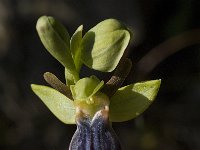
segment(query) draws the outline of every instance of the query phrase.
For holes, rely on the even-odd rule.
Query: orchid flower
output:
[[[129,29],[121,22],[115,19],[107,19],[99,23],[83,35],[83,25],[79,26],[73,35],[70,38],[68,31],[62,24],[52,17],[48,16],[43,16],[38,19],[36,27],[39,36],[44,46],[50,54],[62,64],[65,69],[65,73],[66,83],[63,83],[53,74],[47,71],[44,75],[45,80],[52,86],[48,86],[32,84],[31,87],[33,91],[59,120],[66,124],[76,124],[77,128],[69,147],[70,150],[88,150],[92,149],[99,150],[116,150],[121,149],[120,143],[115,133],[112,128],[112,122],[123,122],[133,119],[145,111],[154,100],[158,92],[160,86],[161,80],[153,80],[131,84],[120,88],[131,67],[131,61],[127,59],[122,60],[122,57],[133,35]],[[117,75],[114,76],[106,83],[102,80],[99,80],[95,75],[82,78],[79,76],[82,65],[85,65],[92,69],[103,72],[110,72],[115,71]],[[119,77],[121,73],[123,77]]]

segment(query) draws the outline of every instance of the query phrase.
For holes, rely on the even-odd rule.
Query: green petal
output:
[[[82,59],[84,63],[84,64],[93,69],[105,72],[110,72],[114,70],[119,62],[129,42],[130,38],[130,33],[122,23],[115,19],[108,19],[101,22],[94,27],[86,33],[84,37],[81,46],[83,52],[84,50],[84,54],[82,55]]]
[[[69,124],[75,124],[75,109],[74,102],[56,90],[52,88],[45,86],[32,84],[31,87],[33,91],[44,103],[57,118],[64,123]]]
[[[38,19],[36,27],[37,30],[40,38],[42,42],[45,47],[53,57],[55,57],[63,66],[69,70],[72,75],[77,74],[70,50],[70,38],[68,33],[64,26],[52,17],[47,16],[43,16]]]
[[[83,25],[79,26],[71,38],[70,48],[71,50],[72,55],[76,68],[77,71],[79,72],[82,65],[81,56],[81,51],[80,47],[82,39],[82,35]]]
[[[113,96],[110,101],[110,120],[113,122],[121,122],[129,120],[134,118],[139,115],[147,109],[149,105],[153,102],[158,92],[161,82],[161,80],[152,80],[150,81],[149,81],[138,83],[133,84],[120,88]]]

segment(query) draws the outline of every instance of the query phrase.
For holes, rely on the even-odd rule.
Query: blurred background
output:
[[[43,73],[49,71],[55,74],[64,82],[64,69],[44,48],[40,41],[35,28],[37,19],[42,15],[50,15],[55,17],[61,21],[67,28],[71,36],[79,25],[83,24],[85,32],[102,20],[109,18],[115,18],[121,20],[133,30],[133,41],[129,47],[128,57],[133,61],[133,68],[124,84],[128,84],[138,81],[152,79],[162,79],[162,84],[156,101],[140,116],[133,120],[121,123],[113,123],[113,126],[122,144],[124,150],[200,150],[200,144],[200,43],[200,35],[199,30],[192,30],[200,28],[199,12],[200,4],[200,0],[108,0],[100,0],[102,1],[87,0],[0,0],[0,150],[67,150],[73,133],[76,129],[76,125],[66,125],[60,122],[33,93],[30,88],[30,83],[42,84],[46,84],[43,79]],[[84,67],[81,73],[82,76],[90,75],[94,72]],[[102,79],[108,80],[111,74],[107,74],[95,72]]]

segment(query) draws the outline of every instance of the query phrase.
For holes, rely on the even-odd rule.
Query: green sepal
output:
[[[154,100],[158,92],[161,82],[161,80],[152,80],[150,81],[142,82],[129,85],[121,88],[111,97],[110,102],[110,121],[113,122],[120,122],[127,121],[136,117],[146,110],[149,106]]]
[[[82,35],[83,25],[81,25],[81,27],[80,25],[72,36],[70,42],[70,48],[72,55],[76,68],[77,71],[79,72],[82,65],[81,56],[81,52],[82,52],[80,47],[82,39]]]
[[[47,86],[31,84],[31,87],[33,91],[43,102],[57,118],[61,121],[66,124],[75,124],[75,109],[74,102],[68,98],[67,97],[56,90]]]
[[[69,73],[71,72],[66,68],[65,69],[65,73],[66,85],[70,87],[70,85],[74,85],[80,78],[79,79],[79,74],[78,73],[76,74]]]
[[[68,69],[68,70],[73,76],[77,76],[78,73],[77,72],[75,66],[70,50],[70,38],[68,33],[64,26],[52,17],[48,16],[43,16],[38,19],[36,26],[39,36],[43,44],[50,54],[58,60],[64,67]]]
[[[75,85],[71,85],[70,87],[74,100],[87,100],[95,94],[101,89],[104,84],[104,83],[102,80],[100,83],[100,80],[94,76],[90,76],[92,77],[88,77],[80,79]]]
[[[130,38],[130,34],[124,24],[115,19],[108,19],[101,22],[87,32],[83,38],[81,46],[82,51],[84,52],[82,56],[82,59],[85,65],[93,69],[98,70],[104,72],[110,72],[114,70],[119,62],[129,42]]]

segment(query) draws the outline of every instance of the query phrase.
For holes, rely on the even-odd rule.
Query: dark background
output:
[[[33,93],[30,88],[30,83],[45,84],[42,76],[44,72],[49,71],[54,73],[64,81],[64,70],[60,64],[45,50],[38,37],[36,32],[35,25],[38,18],[42,15],[52,15],[66,25],[71,35],[79,25],[84,24],[84,31],[86,31],[99,22],[108,18],[115,18],[121,20],[132,28],[134,32],[133,42],[129,47],[129,57],[133,62],[133,69],[124,84],[129,84],[140,80],[157,79],[162,79],[162,84],[158,96],[156,100],[149,109],[136,119],[122,123],[114,123],[113,126],[120,139],[125,150],[200,150],[200,44],[195,44],[176,50],[177,52],[164,59],[154,67],[152,71],[140,71],[147,69],[151,62],[145,65],[137,65],[140,59],[150,50],[171,37],[184,33],[186,31],[200,27],[199,13],[200,5],[200,0],[103,0],[99,1],[91,0],[59,0],[55,1],[51,0],[0,0],[0,150],[67,150],[71,138],[76,128],[74,125],[66,125],[60,122]],[[92,74],[89,69],[84,68],[82,71],[82,76]],[[157,58],[160,55],[165,55],[166,46],[157,53]],[[99,77],[108,79],[108,75],[100,73]],[[200,42],[199,36],[193,38]],[[179,43],[184,43],[184,40],[180,40]]]

